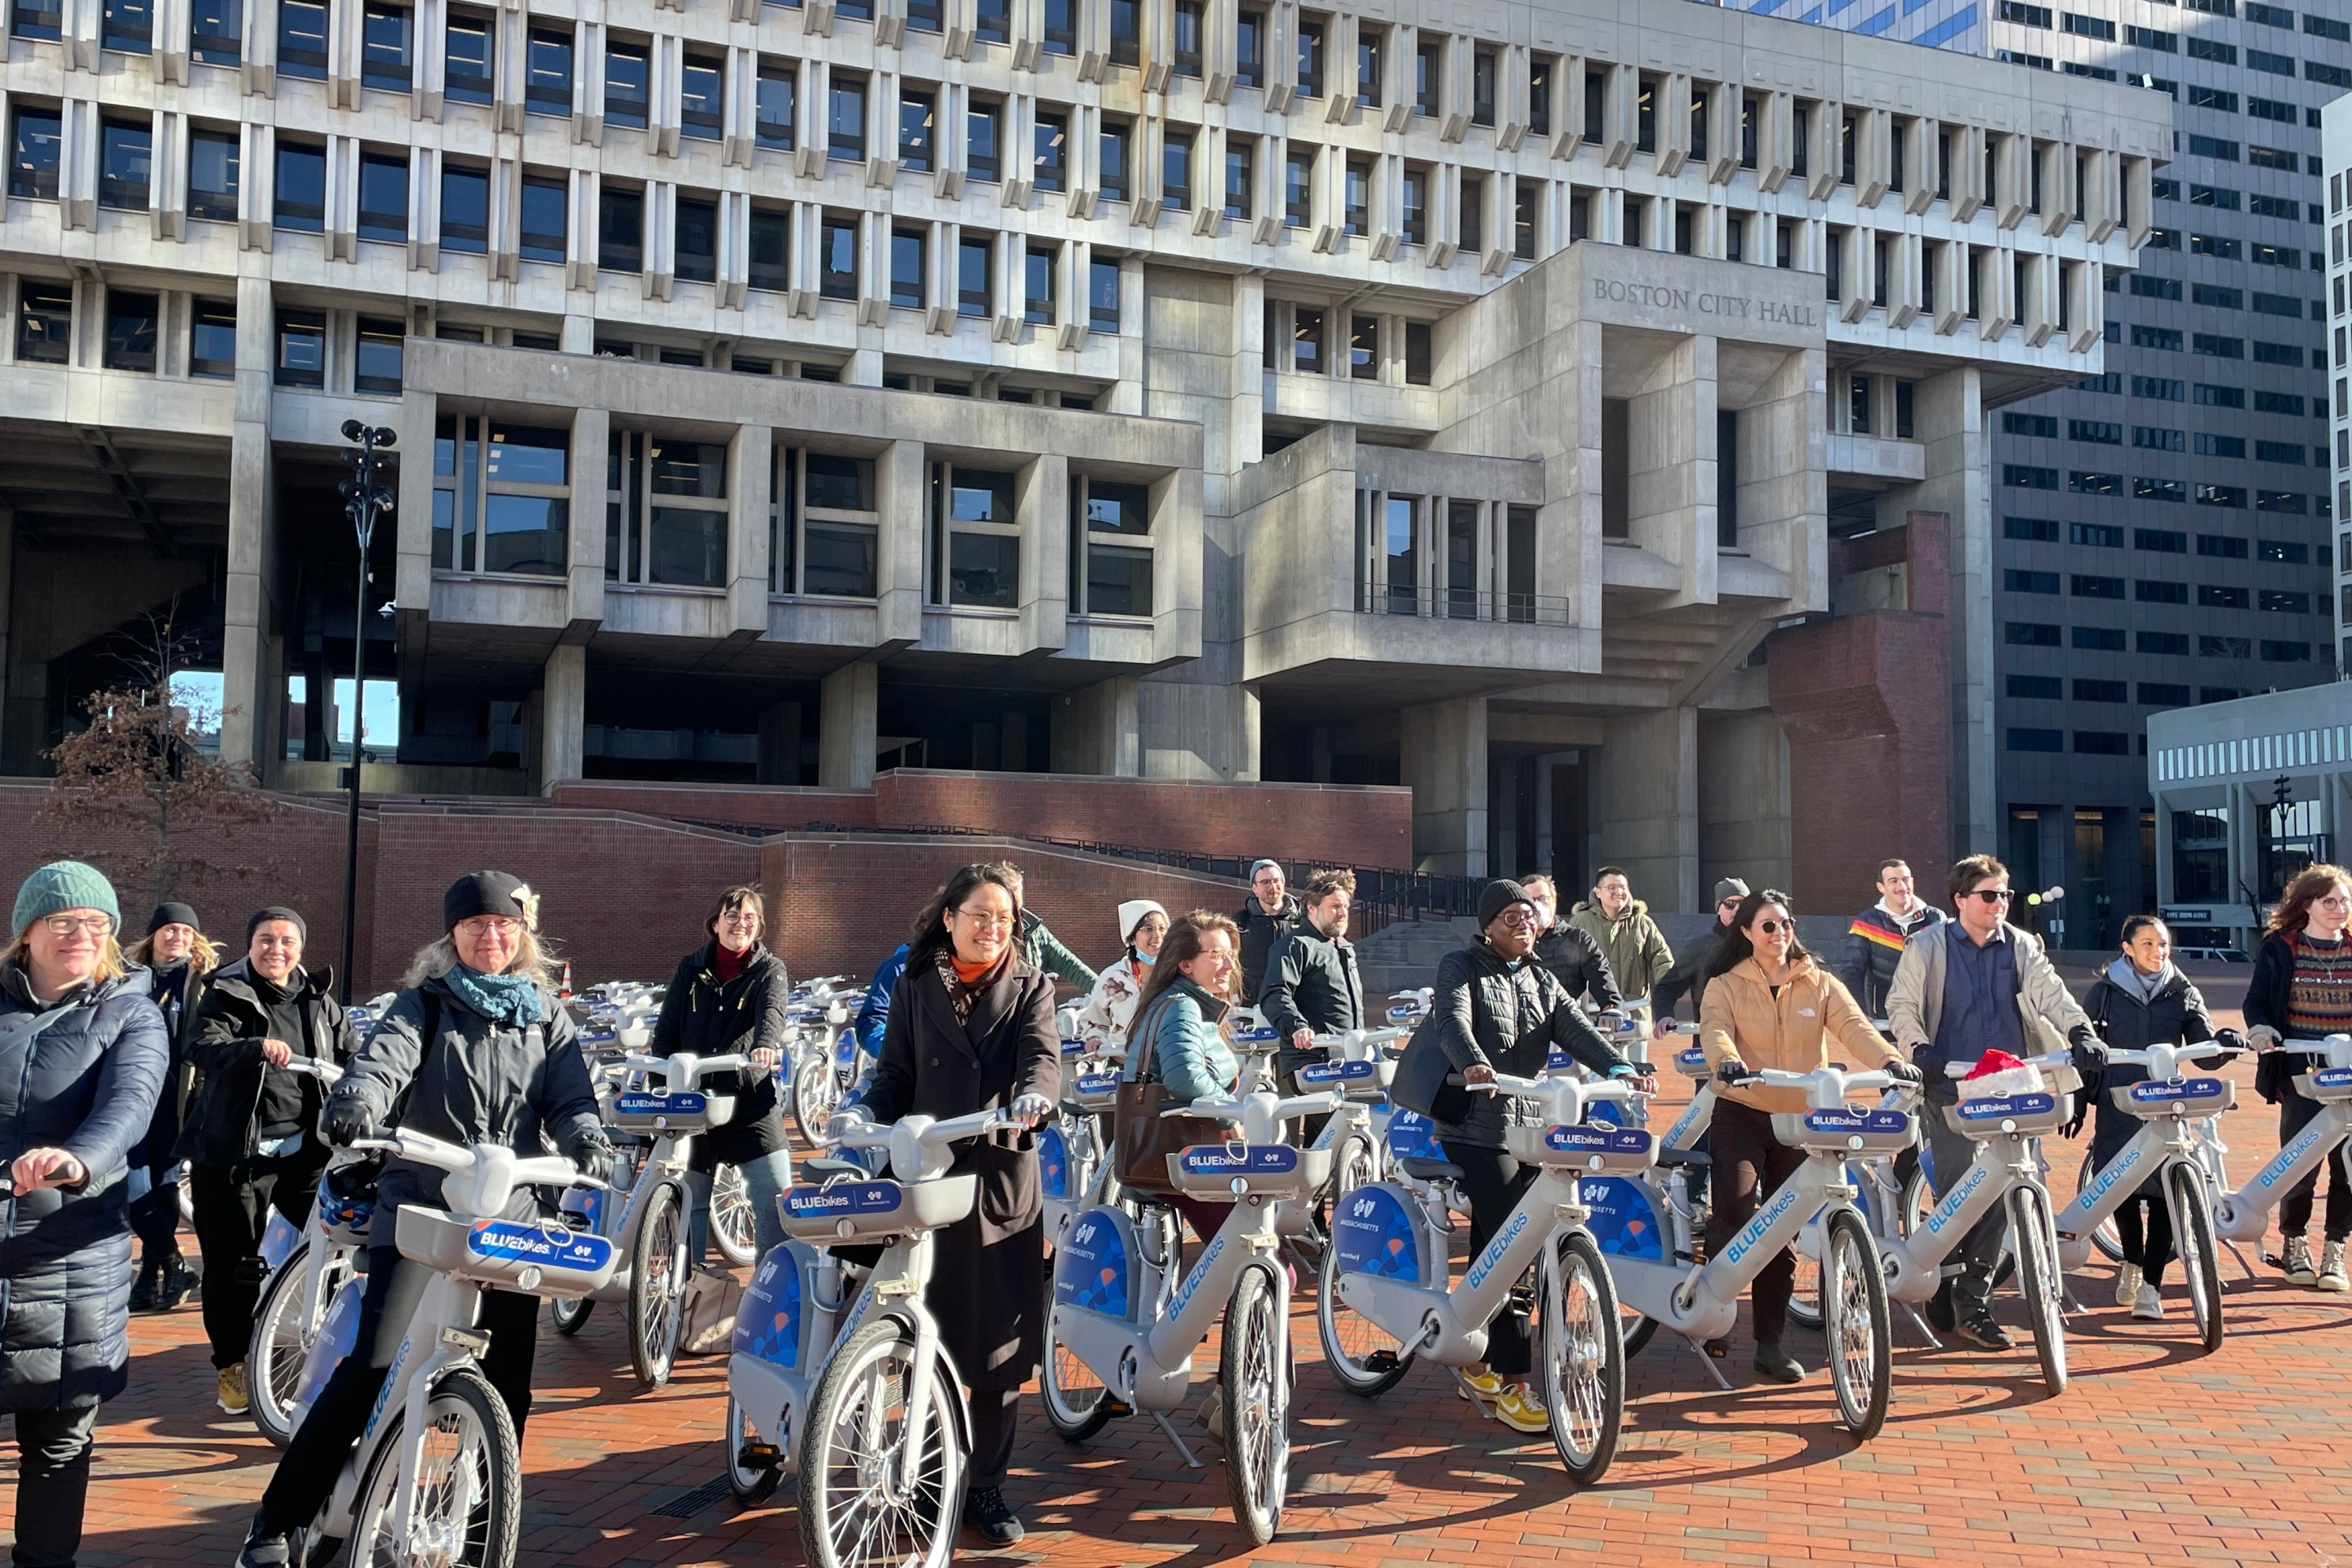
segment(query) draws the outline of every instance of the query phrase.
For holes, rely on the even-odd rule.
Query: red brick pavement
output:
[[[1793,1390],[1713,1392],[1691,1352],[1658,1341],[1636,1361],[1624,1445],[1603,1485],[1581,1494],[1567,1484],[1549,1448],[1479,1420],[1437,1369],[1419,1368],[1385,1399],[1365,1404],[1339,1394],[1319,1368],[1310,1312],[1297,1319],[1299,1375],[1293,1486],[1281,1540],[1246,1552],[1230,1523],[1220,1470],[1187,1471],[1148,1424],[1119,1423],[1083,1449],[1063,1447],[1031,1410],[1013,1491],[1033,1531],[1022,1549],[974,1560],[1095,1568],[1236,1562],[1307,1568],[1524,1568],[1569,1561],[1631,1564],[1846,1563],[1938,1564],[2179,1563],[2352,1563],[2352,1501],[2341,1486],[2352,1452],[2340,1414],[2352,1365],[2352,1300],[2285,1289],[2272,1274],[2249,1285],[2226,1260],[2229,1340],[2217,1355],[2195,1357],[2176,1278],[2169,1321],[2136,1324],[2112,1305],[2104,1266],[2076,1283],[2088,1311],[2072,1321],[2073,1387],[2060,1399],[2044,1399],[2028,1345],[2002,1357],[1927,1350],[1900,1331],[1892,1418],[1879,1439],[1858,1447],[1838,1425],[1823,1377]],[[626,1370],[618,1311],[604,1308],[577,1340],[541,1335],[538,1405],[529,1430],[523,1560],[537,1568],[797,1563],[789,1487],[774,1505],[739,1514],[724,1500],[685,1521],[653,1511],[718,1475],[724,1361],[688,1362],[669,1389],[640,1394]],[[275,1455],[246,1425],[216,1415],[195,1313],[136,1320],[133,1389],[108,1410],[83,1560],[86,1568],[227,1563]],[[2226,1123],[2240,1179],[2274,1147],[2273,1117],[2242,1087],[2249,1103]]]

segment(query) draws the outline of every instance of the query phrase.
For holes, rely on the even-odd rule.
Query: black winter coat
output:
[[[2145,1050],[2150,1044],[2195,1043],[2214,1039],[2216,1032],[2200,993],[2182,973],[2173,968],[2152,1002],[2143,1003],[2137,994],[2103,973],[2084,995],[2084,1007],[2106,1046],[2122,1050]],[[2083,1089],[2095,1106],[2092,1155],[2095,1168],[2113,1160],[2146,1123],[2112,1104],[2109,1089],[2145,1080],[2146,1069],[2137,1065],[2110,1064]],[[2158,1195],[2152,1185],[2142,1188],[2145,1195]],[[2221,1058],[2197,1066],[2220,1065]]]
[[[1621,1006],[1624,999],[1602,953],[1589,933],[1562,921],[1537,940],[1533,955],[1557,976],[1572,999],[1589,995],[1604,1009]]]
[[[177,1163],[176,1143],[181,1132],[189,1087],[185,1049],[195,1009],[211,973],[195,974],[184,961],[168,967],[149,970],[149,995],[163,1016],[169,1055],[166,1072],[146,1133],[131,1156],[131,1165],[158,1172]]]
[[[442,975],[397,994],[330,1097],[330,1109],[349,1101],[363,1107],[379,1125],[398,1125],[455,1144],[495,1143],[530,1158],[543,1154],[542,1132],[564,1157],[581,1164],[589,1145],[605,1142],[595,1089],[570,1016],[551,994],[541,990],[542,1021],[527,1026],[485,1018],[457,996]],[[378,1191],[379,1212],[391,1213],[400,1203],[442,1210],[441,1172],[393,1158],[386,1161]],[[543,1216],[536,1189],[520,1189],[503,1216],[525,1221]]]
[[[665,1057],[683,1051],[704,1057],[748,1053],[759,1047],[784,1052],[787,1043],[788,974],[783,961],[762,943],[751,948],[734,981],[722,986],[711,968],[716,938],[682,959],[667,989],[652,1034],[650,1053]],[[694,1170],[708,1171],[719,1163],[740,1164],[790,1147],[783,1124],[775,1071],[705,1078],[704,1091],[736,1097],[734,1118],[729,1124],[696,1140],[689,1163]]]
[[[942,1120],[1009,1105],[1024,1093],[1059,1100],[1060,1059],[1052,978],[1017,959],[976,999],[968,1020],[957,1018],[943,980],[931,959],[919,955],[909,963],[897,987],[876,1072],[862,1102],[878,1123],[890,1124],[909,1114]],[[962,1378],[973,1389],[1013,1390],[1034,1374],[1041,1355],[1046,1280],[1040,1181],[1033,1134],[1024,1131],[967,1142],[957,1149],[952,1172],[976,1173],[979,1190],[972,1213],[939,1233],[928,1300]]]
[[[257,992],[248,960],[241,958],[212,973],[191,1020],[186,1055],[200,1077],[175,1151],[175,1157],[208,1166],[234,1167],[252,1159],[258,1132],[257,1114],[267,1071],[261,1047],[271,1029],[268,1006]],[[288,990],[304,1020],[304,1039],[287,1042],[299,1056],[341,1066],[348,1062],[359,1046],[353,1026],[333,994],[334,975],[330,967],[317,972],[298,969]],[[316,1136],[316,1128],[307,1128],[306,1142]]]
[[[1541,963],[1527,960],[1510,966],[1483,939],[1446,955],[1439,963],[1429,1027],[1435,1029],[1437,1044],[1457,1073],[1482,1064],[1507,1075],[1534,1079],[1543,1074],[1551,1046],[1558,1043],[1587,1068],[1604,1075],[1627,1061],[1589,1024],[1559,978]],[[1442,1142],[1502,1149],[1507,1097],[1476,1092],[1468,1097],[1468,1108],[1456,1121],[1438,1121],[1434,1130]]]
[[[148,1126],[169,1058],[164,1022],[148,994],[148,972],[134,969],[119,980],[84,992],[35,1036],[30,1026],[47,1010],[32,1000],[22,971],[12,965],[0,972],[0,1165],[37,1146],[63,1148],[82,1163],[89,1176],[79,1190],[49,1188],[0,1200],[0,1411],[86,1409],[123,1391],[128,1380],[127,1302],[132,1279],[125,1180],[128,1154]]]
[[[1248,899],[1234,917],[1240,932],[1238,961],[1241,973],[1243,996],[1255,1003],[1260,992],[1269,954],[1280,937],[1299,927],[1304,919],[1303,908],[1296,898],[1286,893],[1279,912],[1268,916],[1255,897]]]
[[[1326,1059],[1328,1052],[1318,1047],[1300,1052],[1288,1042],[1293,1033],[1302,1026],[1319,1035],[1362,1028],[1364,1015],[1362,987],[1353,947],[1344,940],[1327,939],[1304,921],[1275,942],[1257,995],[1259,1008],[1283,1038],[1275,1060],[1279,1072],[1294,1074],[1298,1066]]]
[[[1651,994],[1654,1015],[1659,1017],[1673,1016],[1696,1022],[1702,1009],[1707,970],[1723,943],[1727,929],[1718,919],[1698,938],[1682,947],[1673,966],[1654,986]],[[1681,1010],[1679,1005],[1685,995],[1688,999],[1687,1011]]]

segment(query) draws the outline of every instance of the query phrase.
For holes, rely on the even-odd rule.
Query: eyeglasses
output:
[[[492,934],[511,939],[522,930],[522,921],[511,918],[490,915],[478,915],[461,921],[457,928],[477,939]]]
[[[729,911],[720,917],[720,924],[736,929],[757,929],[761,923],[761,916],[756,911],[746,909]]]
[[[2011,889],[1975,889],[1962,894],[1962,898],[1975,898],[1988,904],[2003,903],[2011,901],[2013,896]]]
[[[1794,935],[1795,928],[1793,920],[1784,921],[1767,918],[1757,922],[1757,929],[1765,935],[1778,934],[1784,930]]]
[[[1516,907],[1506,910],[1496,917],[1497,921],[1507,928],[1514,931],[1531,929],[1537,924],[1537,917],[1533,911],[1521,907]]]
[[[101,938],[110,933],[114,927],[114,920],[102,914],[81,917],[62,914],[45,917],[43,923],[48,934],[64,937],[82,931]]]
[[[1012,914],[998,914],[991,910],[965,907],[954,911],[957,916],[982,929],[1012,927],[1018,917]]]

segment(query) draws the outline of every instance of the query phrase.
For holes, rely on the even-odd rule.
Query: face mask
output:
[[[1147,954],[1136,950],[1133,955],[1137,963],[1147,967],[1156,964],[1156,954]]]

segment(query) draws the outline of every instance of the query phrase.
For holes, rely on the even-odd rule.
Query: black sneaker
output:
[[[1950,1280],[1946,1280],[1926,1304],[1925,1315],[1931,1327],[1940,1333],[1951,1333],[1956,1326],[1956,1314],[1952,1302]]]
[[[974,1488],[967,1496],[962,1517],[964,1525],[975,1531],[992,1546],[1008,1546],[1023,1541],[1025,1532],[1020,1521],[1008,1505],[999,1487]]]
[[[2008,1351],[2014,1348],[2014,1341],[2005,1329],[1987,1310],[1958,1325],[1958,1337],[1971,1344],[1990,1351]]]
[[[256,1514],[236,1562],[236,1568],[295,1568],[292,1537],[284,1533],[270,1533],[265,1519]]]
[[[175,1253],[164,1261],[162,1270],[156,1310],[170,1311],[200,1297],[200,1276],[184,1257]]]
[[[1803,1366],[1789,1354],[1777,1341],[1758,1341],[1753,1362],[1755,1371],[1769,1380],[1785,1384],[1801,1382],[1807,1374]]]
[[[163,1264],[156,1258],[142,1261],[129,1300],[129,1311],[135,1313],[147,1313],[161,1310],[159,1303],[163,1284]]]

